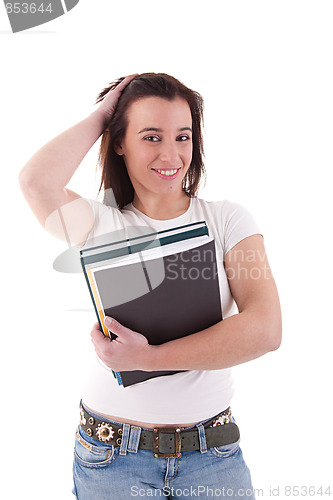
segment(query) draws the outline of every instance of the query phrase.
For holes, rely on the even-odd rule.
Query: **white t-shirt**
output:
[[[89,369],[85,366],[86,380],[83,387],[82,401],[93,411],[138,421],[160,424],[190,423],[207,419],[228,407],[233,395],[233,386],[230,368],[217,370],[187,371],[155,378],[127,387],[119,386],[111,371],[94,354]],[[95,243],[93,238],[103,234],[133,226],[149,226],[155,231],[159,231],[199,221],[206,221],[210,235],[215,239],[217,263],[221,299],[222,317],[226,318],[238,312],[230,291],[223,263],[225,256],[230,249],[244,238],[254,234],[262,234],[250,213],[241,205],[228,201],[207,201],[197,198],[191,198],[188,210],[181,216],[168,220],[155,220],[145,215],[130,204],[121,210],[107,206],[97,201],[89,200],[94,211],[95,221],[94,227],[88,238],[89,246]]]

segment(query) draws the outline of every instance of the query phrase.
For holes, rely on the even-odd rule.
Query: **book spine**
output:
[[[111,250],[81,257],[87,265],[124,256],[130,254],[142,252],[149,246],[150,249],[167,245],[181,241],[203,236],[208,236],[209,234],[207,226],[206,226],[195,229],[193,229],[172,235],[166,236],[161,239],[157,238],[154,240],[146,241],[143,243],[130,244],[128,246],[120,248],[116,250]],[[129,244],[130,240],[127,240]],[[90,251],[91,249],[86,250]]]
[[[119,385],[123,386],[123,383],[120,372],[113,372],[114,375],[117,380],[118,384]]]

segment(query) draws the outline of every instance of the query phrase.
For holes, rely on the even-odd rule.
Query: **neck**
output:
[[[134,192],[133,206],[149,217],[156,220],[167,220],[175,218],[181,215],[187,211],[190,205],[190,198],[183,192],[179,197],[170,197],[170,195],[163,197],[160,196],[147,199],[148,198],[142,199]]]

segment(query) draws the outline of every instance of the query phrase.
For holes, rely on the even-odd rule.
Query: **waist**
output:
[[[147,429],[153,429],[157,425],[150,422],[145,422],[119,417],[115,415],[111,415],[98,412],[91,408],[85,404],[84,407],[88,410],[90,414],[93,414],[97,416],[102,417],[113,422],[126,423],[130,425],[135,425]],[[180,422],[175,422],[171,424],[163,424],[163,427],[167,428],[171,428],[177,426],[184,427],[188,427],[193,426],[201,422],[200,419],[199,421],[182,423]]]
[[[77,431],[77,438],[83,446],[89,447],[99,441],[120,448],[119,453],[125,455],[127,450],[135,453],[138,449],[154,450],[154,458],[163,458],[180,457],[182,452],[199,450],[204,454],[208,448],[229,444],[239,440],[239,430],[232,416],[230,407],[211,418],[194,425],[184,427],[177,425],[171,428],[156,426],[152,429],[132,425],[128,422],[122,423],[118,421],[109,420],[87,409],[81,401],[80,406],[80,426]],[[82,430],[84,434],[80,437]],[[92,440],[87,442],[88,438]]]

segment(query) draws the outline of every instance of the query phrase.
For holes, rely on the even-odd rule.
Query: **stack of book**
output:
[[[144,335],[152,345],[158,345],[205,329],[222,320],[221,301],[218,278],[215,245],[214,239],[209,234],[206,222],[203,221],[153,233],[150,227],[137,236],[82,249],[80,255],[81,263],[95,309],[101,331],[112,339],[117,337],[104,326],[104,318],[109,315],[123,325]],[[178,371],[159,371],[149,372],[134,370],[114,373],[119,383],[125,387],[156,377],[174,374]]]

